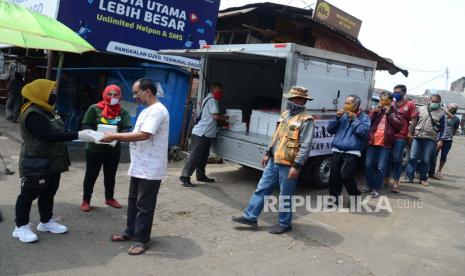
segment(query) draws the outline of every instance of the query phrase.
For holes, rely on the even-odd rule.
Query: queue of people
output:
[[[40,79],[23,86],[22,95],[27,102],[21,108],[20,126],[23,140],[20,157],[21,190],[16,203],[16,226],[12,235],[23,242],[31,242],[39,240],[28,220],[33,200],[38,199],[40,222],[37,227],[38,231],[59,234],[67,232],[68,228],[53,219],[54,197],[59,187],[61,173],[68,170],[70,163],[65,142],[79,139],[86,142],[86,169],[83,187],[82,211],[89,212],[93,188],[103,165],[106,205],[121,209],[121,205],[114,197],[115,179],[121,151],[119,142],[129,142],[131,161],[128,173],[130,177],[126,229],[110,237],[113,242],[133,241],[127,254],[138,255],[145,253],[150,238],[159,189],[167,169],[169,112],[157,98],[157,88],[152,80],[144,78],[136,81],[132,88],[133,98],[147,107],[140,114],[132,131],[128,112],[120,105],[121,89],[115,85],[108,85],[102,93],[102,100],[88,109],[82,123],[84,130],[66,133],[64,124],[53,108],[56,95],[56,84],[52,81]],[[456,104],[450,104],[447,111],[441,108],[441,97],[436,94],[431,96],[429,104],[417,110],[413,102],[406,100],[407,88],[403,85],[397,85],[392,92],[381,92],[379,105],[369,112],[362,110],[360,97],[352,94],[345,99],[343,107],[329,123],[328,132],[333,134],[329,194],[337,200],[344,185],[351,197],[370,192],[373,198],[378,198],[385,179],[394,178],[392,193],[399,193],[399,181],[403,168],[401,157],[405,146],[412,141],[410,156],[405,176],[407,182],[412,182],[418,166],[421,182],[425,187],[432,162],[441,150],[440,166],[435,176],[440,176],[452,144],[452,137],[457,131]],[[262,162],[264,170],[256,189],[242,215],[231,218],[234,223],[255,227],[264,206],[265,197],[270,195],[275,187],[280,187],[280,205],[291,205],[299,175],[309,156],[315,127],[314,119],[305,106],[307,102],[313,100],[306,87],[294,86],[284,96],[287,100],[286,110],[282,113],[277,127]],[[192,134],[192,149],[180,177],[183,187],[195,187],[189,180],[195,170],[198,181],[215,182],[205,172],[211,141],[216,137],[217,123],[228,119],[220,114],[218,104],[223,92],[222,84],[216,83],[211,86],[211,92],[202,102],[200,115]],[[280,208],[278,223],[268,231],[272,234],[282,234],[292,230],[292,211]],[[365,170],[367,186],[359,190],[355,181],[356,169],[365,151]],[[115,132],[97,133],[100,125],[114,128]]]
[[[371,193],[371,198],[379,198],[382,185],[393,177],[392,193],[400,193],[399,182],[404,167],[402,160],[404,149],[408,144],[412,144],[406,174],[407,182],[412,182],[416,166],[420,164],[420,180],[423,185],[427,186],[427,174],[432,156],[436,157],[440,148],[443,155],[437,175],[439,177],[452,143],[452,137],[458,129],[457,117],[453,116],[457,110],[457,104],[450,104],[447,111],[441,108],[441,98],[438,94],[431,95],[429,104],[417,110],[415,103],[406,99],[407,89],[405,85],[396,85],[393,92],[381,92],[379,105],[369,112],[361,110],[361,99],[356,95],[350,95],[345,99],[343,107],[329,123],[327,130],[333,135],[329,185],[329,194],[334,202],[327,202],[326,205],[338,206],[342,203],[338,201],[343,186],[345,186],[350,198],[356,200],[363,193]],[[313,99],[307,95],[307,88],[293,86],[287,96],[287,108],[282,114],[277,128],[262,162],[264,170],[258,185],[242,215],[232,217],[233,222],[251,227],[257,227],[257,220],[264,208],[264,198],[272,193],[274,187],[278,186],[280,191],[278,224],[269,229],[270,234],[281,234],[292,230],[292,198],[299,173],[308,156],[313,135],[314,122],[312,117],[305,108],[306,101]],[[359,189],[355,180],[356,171],[364,151],[366,155],[364,163],[367,187]],[[444,114],[449,114],[447,124]]]

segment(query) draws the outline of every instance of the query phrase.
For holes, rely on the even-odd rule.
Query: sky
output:
[[[443,0],[439,1],[425,0],[328,0],[326,1],[363,21],[358,39],[367,48],[375,52],[379,55],[393,60],[395,64],[402,68],[409,70],[409,78],[404,77],[400,72],[395,75],[391,75],[385,71],[377,71],[375,78],[375,87],[390,90],[397,84],[406,84],[410,94],[423,94],[426,89],[435,89],[442,90],[446,89],[446,67],[449,68],[449,82],[447,89],[450,89],[451,82],[465,75],[465,46],[464,25],[465,1],[459,0]],[[243,0],[221,0],[220,10],[231,7],[260,2],[271,2],[303,8],[310,6],[315,8],[316,0],[274,0],[265,1]]]

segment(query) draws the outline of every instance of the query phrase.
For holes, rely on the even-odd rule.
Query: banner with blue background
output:
[[[200,48],[202,44],[212,44],[215,34],[219,4],[220,0],[158,0],[154,1],[148,0],[61,0],[58,13],[58,20],[77,32],[98,50],[116,53],[177,65],[194,68],[198,68],[198,61],[192,59],[159,55],[156,51],[162,49]]]

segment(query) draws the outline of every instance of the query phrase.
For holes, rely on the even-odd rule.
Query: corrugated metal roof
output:
[[[383,63],[385,68],[390,74],[394,74],[400,72],[407,77],[409,72],[395,65],[392,60],[379,56],[379,55],[363,46],[359,40],[342,32],[327,24],[312,18],[313,12],[312,8],[308,10],[290,6],[267,2],[263,3],[255,3],[237,7],[230,8],[220,11],[219,16],[221,18],[248,13],[259,10],[265,10],[269,12],[274,12],[291,19],[295,19],[299,18],[308,21],[308,25],[317,25],[324,29],[328,30],[351,41],[366,52],[373,56],[379,64]]]
[[[233,16],[241,14],[245,14],[250,12],[256,9],[257,8],[245,8],[245,9],[230,11],[222,12],[220,11],[218,15],[219,18],[227,17],[229,16]]]

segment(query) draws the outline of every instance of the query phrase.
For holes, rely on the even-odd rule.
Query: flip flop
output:
[[[124,233],[122,234],[115,234],[111,236],[111,241],[115,242],[119,242],[130,241],[134,239],[128,235]]]
[[[147,249],[147,247],[146,245],[142,243],[136,242],[129,248],[128,253],[130,255],[141,255],[145,253]]]

